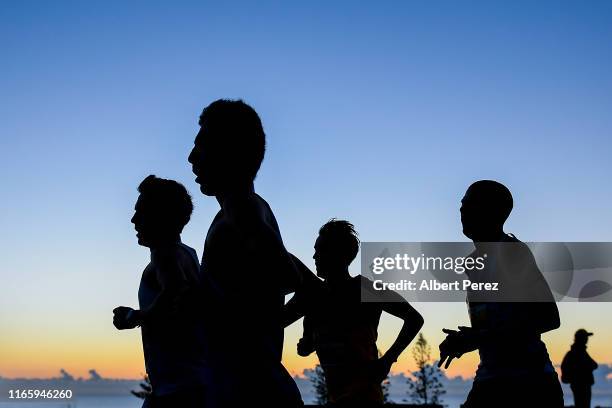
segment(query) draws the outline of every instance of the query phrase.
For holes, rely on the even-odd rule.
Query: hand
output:
[[[140,324],[137,311],[129,307],[119,306],[113,310],[113,323],[116,328],[120,330],[131,329],[135,328]]]
[[[461,335],[459,331],[448,329],[444,329],[442,330],[447,336],[443,342],[439,345],[440,357],[438,364],[438,367],[441,367],[445,362],[444,368],[447,369],[450,365],[453,359],[461,357],[463,353],[460,350],[459,344]]]
[[[445,363],[444,369],[449,367],[453,359],[461,357],[464,353],[475,350],[477,348],[478,340],[478,332],[472,328],[468,327],[460,326],[458,330],[443,329],[443,332],[447,334],[446,339],[439,345],[440,355],[440,359],[438,363],[438,367]]]
[[[458,331],[446,329],[441,330],[448,335],[443,342],[439,345],[440,357],[438,363],[438,367],[442,367],[442,364],[446,362],[444,369],[448,368],[452,360],[457,357],[456,351],[454,349],[453,339],[458,333]]]
[[[304,338],[302,338],[298,341],[297,346],[297,352],[299,356],[305,357],[311,354],[314,350],[312,343]]]
[[[385,356],[373,361],[372,370],[372,377],[376,383],[382,383],[389,374],[391,367],[394,362],[389,358]]]

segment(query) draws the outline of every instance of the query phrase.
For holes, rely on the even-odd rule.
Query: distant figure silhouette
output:
[[[578,329],[575,334],[574,342],[570,350],[565,355],[561,365],[562,377],[562,382],[570,384],[574,397],[574,406],[577,408],[590,408],[591,404],[591,388],[594,383],[593,371],[599,366],[590,356],[587,351],[587,345],[589,337],[594,333],[587,332],[585,329]]]
[[[329,401],[332,406],[374,406],[383,404],[381,383],[387,376],[392,365],[422,327],[424,318],[395,292],[374,293],[381,302],[361,302],[362,291],[376,292],[372,289],[372,282],[362,276],[350,277],[349,266],[359,251],[359,240],[352,224],[346,221],[332,219],[321,227],[314,248],[314,257],[317,274],[324,282],[319,281],[301,262],[296,260],[305,277],[303,286],[287,304],[285,310],[285,325],[289,325],[304,314],[304,331],[297,348],[299,355],[306,356],[316,351],[325,375]],[[404,324],[395,342],[380,359],[376,344],[380,316],[383,310],[403,320]]]
[[[143,408],[202,407],[204,402],[204,385],[205,377],[202,330],[201,325],[190,311],[190,303],[199,294],[199,263],[195,250],[181,243],[180,233],[188,222],[193,208],[190,195],[182,185],[172,180],[161,179],[151,175],[144,179],[138,188],[140,194],[135,207],[135,213],[131,220],[137,232],[138,244],[150,248],[151,260],[143,272],[138,293],[139,311],[122,305],[114,310],[114,325],[120,330],[141,326],[142,339],[146,368],[152,387],[152,394],[147,397]]]
[[[537,290],[537,297],[548,301],[535,303],[499,301],[474,301],[479,295],[469,290],[467,298],[471,327],[461,327],[457,330],[443,329],[447,336],[440,346],[440,365],[448,366],[452,360],[469,351],[478,350],[480,355],[480,363],[475,376],[473,386],[464,405],[465,408],[484,407],[563,407],[563,397],[561,387],[545,346],[540,337],[541,333],[559,328],[560,322],[557,308],[551,293],[528,248],[515,237],[503,231],[503,226],[513,207],[513,199],[509,190],[497,181],[483,180],[471,184],[462,200],[461,217],[464,234],[474,242],[476,249],[472,257],[488,255],[485,270],[468,273],[470,280],[500,281],[499,287],[509,288],[517,293]]]
[[[283,340],[282,312],[285,294],[292,292],[299,281],[299,275],[289,254],[284,247],[278,226],[270,205],[254,192],[253,182],[264,156],[265,146],[265,134],[259,117],[255,110],[241,100],[217,100],[204,109],[200,117],[200,127],[189,159],[201,191],[208,196],[215,196],[221,208],[213,220],[206,237],[201,267],[204,288],[209,304],[206,314],[207,361],[210,367],[207,406],[214,407],[250,406],[259,399],[269,406],[295,407],[304,405],[293,379],[281,363]]]

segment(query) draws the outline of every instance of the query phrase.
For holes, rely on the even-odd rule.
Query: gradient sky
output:
[[[7,1],[0,4],[0,156],[1,197],[0,204],[0,376],[50,376],[62,367],[78,376],[93,368],[108,377],[138,377],[144,370],[138,331],[118,332],[111,325],[113,307],[136,304],[139,276],[148,259],[148,250],[138,246],[130,222],[138,183],[149,173],[183,182],[194,195],[195,213],[182,238],[201,254],[205,232],[219,205],[199,193],[186,159],[196,134],[199,113],[210,101],[222,97],[242,97],[260,113],[268,136],[268,151],[255,186],[276,212],[287,248],[311,265],[312,247],[319,226],[333,216],[352,220],[364,241],[462,241],[458,207],[463,192],[471,182],[485,177],[502,181],[513,191],[516,205],[506,229],[525,241],[612,241],[611,187],[612,113],[612,1],[500,1],[301,2],[125,2]],[[601,362],[612,362],[611,304],[562,304],[563,328],[545,336],[554,361],[559,362],[576,329],[583,326],[595,331],[591,346],[593,356]],[[442,337],[439,329],[467,323],[467,310],[463,304],[416,304],[427,321],[423,332],[435,348]],[[287,329],[284,362],[296,374],[317,360],[297,357],[294,351],[301,324]],[[450,368],[449,375],[472,375],[477,359],[473,352]],[[397,320],[384,318],[379,346],[386,348],[399,328]],[[394,371],[412,368],[410,353],[405,353]]]

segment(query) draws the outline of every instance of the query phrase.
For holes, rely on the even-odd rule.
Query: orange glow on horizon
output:
[[[43,378],[58,377],[62,368],[75,377],[89,378],[89,369],[94,369],[104,378],[141,378],[145,370],[139,330],[118,332],[107,324],[92,327],[85,331],[80,327],[71,326],[47,328],[42,332],[32,327],[28,325],[15,325],[7,332],[11,334],[0,339],[0,376],[8,378]],[[596,333],[589,342],[589,353],[600,364],[612,364],[612,355],[609,345],[612,340],[612,331],[607,321],[608,311],[612,304],[586,304],[576,305],[559,305],[562,317],[562,327],[543,336],[553,363],[558,365],[571,345],[575,330],[583,326]],[[455,327],[466,314],[463,308],[457,315],[449,316],[457,305],[415,305],[427,319],[423,332],[431,347],[431,358],[435,361],[438,357],[437,345],[444,339],[439,327]],[[283,362],[291,374],[301,376],[305,369],[313,368],[318,361],[315,353],[306,358],[296,355],[296,345],[302,331],[301,323],[297,322],[285,331]],[[478,353],[472,352],[455,361],[445,373],[449,377],[460,376],[468,379],[473,376],[478,363]],[[386,318],[381,320],[378,345],[383,352],[391,345],[400,328],[401,321]],[[392,373],[411,373],[415,368],[410,345],[392,368]]]

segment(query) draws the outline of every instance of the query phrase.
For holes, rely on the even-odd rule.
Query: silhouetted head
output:
[[[353,226],[349,221],[332,219],[320,228],[318,237],[314,245],[315,252],[313,257],[316,265],[317,275],[323,279],[327,280],[346,273],[350,264],[355,258],[359,249],[359,242],[358,235]]]
[[[212,103],[203,110],[199,120],[200,130],[195,139],[194,146],[188,158],[201,190],[205,195],[215,195],[246,185],[250,185],[256,176],[264,156],[265,148],[265,135],[261,121],[254,109],[241,100],[220,99]]]
[[[135,227],[139,244],[148,247],[153,247],[176,241],[179,237],[184,227],[189,221],[193,208],[191,197],[183,185],[173,180],[169,180],[150,175],[143,180],[138,188],[140,194],[135,206],[135,213],[131,220]]]
[[[578,329],[575,333],[575,337],[574,342],[578,344],[581,344],[586,345],[590,336],[594,334],[584,329]]]
[[[469,187],[461,201],[461,219],[464,235],[474,241],[496,241],[503,232],[503,226],[513,208],[513,199],[509,189],[502,184],[498,182],[490,180],[482,180],[474,183]]]

